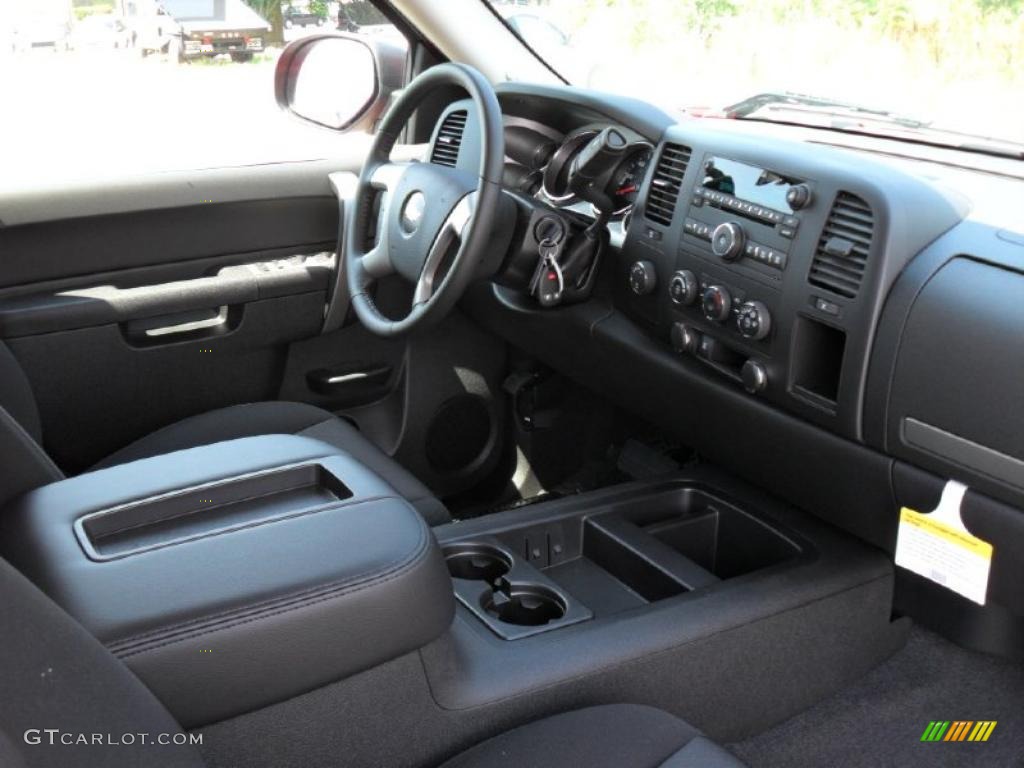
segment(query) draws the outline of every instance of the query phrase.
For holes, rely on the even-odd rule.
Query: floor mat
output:
[[[896,766],[903,768],[942,766],[980,768],[991,766],[1024,766],[1024,665],[965,650],[925,630],[915,627],[905,648],[854,685],[797,716],[749,740],[729,745],[732,750],[752,768]],[[952,721],[997,721],[987,742],[920,741],[931,720]]]

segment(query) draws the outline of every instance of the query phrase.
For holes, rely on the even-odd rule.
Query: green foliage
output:
[[[112,0],[109,2],[105,2],[94,0],[82,0],[73,4],[73,11],[76,19],[80,21],[88,16],[100,14],[100,15],[109,14],[114,12],[114,6]]]

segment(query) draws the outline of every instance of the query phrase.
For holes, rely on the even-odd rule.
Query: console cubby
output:
[[[445,553],[459,600],[503,639],[516,639],[601,617],[638,609],[665,600],[715,587],[720,583],[780,565],[805,552],[798,540],[771,521],[709,488],[678,486],[652,493],[648,492],[538,524],[508,528],[489,535],[446,545]]]

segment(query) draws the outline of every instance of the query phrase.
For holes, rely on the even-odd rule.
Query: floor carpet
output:
[[[768,731],[743,742],[731,744],[729,748],[752,768],[846,768],[896,766],[907,768],[942,766],[975,768],[1024,766],[1024,665],[968,651],[916,626],[905,648],[854,685]],[[998,722],[986,743],[922,742],[921,737],[932,720],[957,721],[993,720]]]

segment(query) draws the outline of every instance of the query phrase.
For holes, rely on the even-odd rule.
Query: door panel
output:
[[[333,264],[321,254],[336,247],[339,209],[325,177],[328,171],[342,169],[337,162],[197,172],[100,186],[85,195],[81,189],[0,199],[0,282],[0,334],[26,373],[39,407],[45,448],[65,471],[78,472],[131,441],[176,420],[219,407],[277,397],[290,343],[318,335]]]
[[[353,322],[322,336],[325,300],[335,269],[321,254],[335,250],[340,210],[326,177],[330,171],[358,170],[361,157],[347,165],[338,161],[180,174],[59,195],[0,196],[0,337],[26,372],[39,406],[45,448],[65,471],[78,473],[128,443],[176,420],[224,406],[267,399],[285,399],[313,403],[350,419],[387,452],[394,455],[442,496],[475,484],[494,468],[503,445],[504,346],[456,313],[436,329],[402,340],[382,340]],[[410,290],[401,281],[381,281],[377,300],[396,314],[407,312]]]

